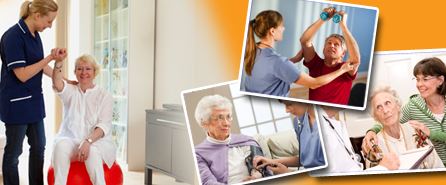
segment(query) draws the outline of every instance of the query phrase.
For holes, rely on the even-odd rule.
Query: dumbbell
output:
[[[340,14],[336,13],[333,15],[333,21],[334,23],[338,23],[342,20],[342,16]],[[329,13],[324,11],[320,14],[320,18],[324,21],[326,21],[329,17]],[[336,8],[335,11],[336,12]]]

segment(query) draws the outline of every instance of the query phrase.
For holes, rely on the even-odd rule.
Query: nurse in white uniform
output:
[[[63,81],[61,68],[64,62],[56,62],[54,67],[53,76],[53,86],[55,91],[63,102],[64,112],[61,128],[55,140],[54,148],[52,158],[52,162],[55,172],[55,184],[66,185],[69,168],[71,161],[80,161],[85,163],[91,182],[96,185],[105,185],[105,181],[103,167],[103,161],[110,169],[116,158],[116,149],[111,137],[113,100],[111,95],[105,90],[94,84],[93,81],[99,72],[100,67],[96,63],[93,57],[88,55],[83,55],[76,60],[75,69],[75,75],[80,84],[76,85],[67,84]]]

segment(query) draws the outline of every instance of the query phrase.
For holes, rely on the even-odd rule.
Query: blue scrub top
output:
[[[38,73],[24,83],[17,78],[12,70],[18,67],[24,67],[38,62],[44,58],[43,47],[41,39],[37,31],[33,37],[23,19],[20,19],[18,23],[7,30],[3,35],[0,41],[0,55],[2,63],[0,85],[0,119],[7,124],[24,124],[41,121],[45,116],[45,110],[42,89],[42,78],[43,70]]]
[[[257,48],[255,63],[252,71],[251,76],[245,75],[244,83],[245,87],[240,88],[245,91],[270,95],[281,96],[288,96],[290,87],[290,85],[296,81],[299,77],[301,72],[288,58],[280,56],[274,49],[270,48]]]
[[[297,138],[299,142],[299,156],[301,165],[305,168],[309,168],[321,166],[325,165],[325,162],[322,148],[317,124],[313,122],[312,128],[310,128],[309,117],[307,112],[300,118],[295,117],[293,123]],[[300,126],[299,124],[300,121]]]

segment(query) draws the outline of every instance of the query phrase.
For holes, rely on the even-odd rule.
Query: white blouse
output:
[[[90,133],[97,127],[101,128],[104,133],[104,137],[94,142],[92,146],[96,147],[101,153],[102,158],[109,168],[111,167],[116,158],[116,148],[111,136],[112,125],[113,99],[111,94],[96,85],[91,89],[87,89],[84,94],[79,86],[68,84],[64,81],[64,89],[60,92],[56,92],[63,102],[63,107],[64,111],[62,124],[58,134],[55,140],[55,144],[63,138],[70,138],[80,143],[87,138]]]

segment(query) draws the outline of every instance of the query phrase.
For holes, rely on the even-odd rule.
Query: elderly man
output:
[[[304,64],[309,70],[310,77],[316,77],[328,74],[341,68],[342,64],[346,62],[353,66],[354,69],[338,77],[329,83],[318,88],[309,90],[309,100],[346,105],[348,103],[353,80],[355,79],[360,62],[360,55],[359,48],[353,36],[350,32],[346,25],[347,15],[344,11],[338,12],[342,17],[342,21],[339,23],[344,36],[337,34],[333,34],[326,38],[324,48],[323,50],[324,58],[319,57],[314,48],[312,40],[319,29],[325,22],[332,18],[335,12],[335,8],[325,8],[323,11],[328,13],[329,19],[325,20],[319,19],[310,26],[303,34],[300,39],[303,48]],[[349,58],[345,61],[342,60],[348,50],[349,54]]]
[[[207,185],[240,183],[241,182],[262,177],[261,171],[258,171],[254,168],[249,169],[247,165],[252,166],[252,162],[246,163],[245,159],[252,154],[252,148],[259,148],[259,144],[251,137],[239,134],[231,134],[232,114],[232,105],[230,100],[220,95],[210,95],[202,98],[197,105],[195,112],[195,119],[204,130],[207,136],[203,142],[195,146],[195,151],[202,184]]]

